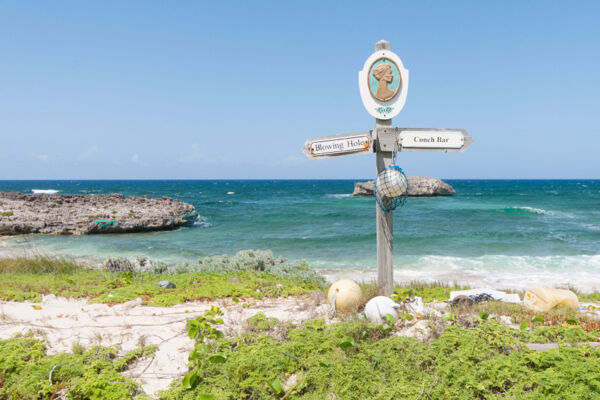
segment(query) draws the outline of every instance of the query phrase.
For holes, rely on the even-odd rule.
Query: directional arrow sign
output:
[[[371,152],[372,146],[371,131],[363,132],[349,134],[342,134],[310,139],[306,141],[302,149],[303,153],[309,158],[313,159],[320,158],[325,158],[355,154],[360,153]]]
[[[445,152],[463,152],[469,147],[472,142],[472,138],[468,135],[466,131],[461,129],[438,129],[416,128],[399,128],[399,135],[398,140],[400,151],[422,151]]]

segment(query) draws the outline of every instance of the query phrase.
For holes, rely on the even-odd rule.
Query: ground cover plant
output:
[[[2,282],[0,286],[0,299],[19,301],[41,301],[41,295],[47,294],[75,298],[89,298],[92,302],[119,303],[140,297],[148,305],[161,305],[166,306],[193,300],[206,300],[224,297],[261,299],[265,296],[286,296],[306,293],[324,286],[324,280],[304,262],[290,262],[283,258],[274,258],[270,252],[244,251],[232,257],[227,256],[209,257],[202,259],[196,264],[169,266],[158,264],[157,272],[152,270],[144,272],[129,271],[113,271],[88,268],[74,261],[42,257],[7,259],[0,260],[0,275]],[[156,286],[160,280],[169,280],[177,286],[173,290]]]
[[[74,353],[62,353],[54,355],[46,355],[45,346],[40,340],[32,338],[14,338],[0,341],[0,400],[24,399],[47,399],[60,398],[102,400],[117,400],[133,398],[139,393],[139,385],[132,380],[124,378],[121,373],[139,358],[151,355],[155,350],[155,346],[146,346],[130,352],[121,357],[117,357],[117,348],[95,347],[85,350],[80,346],[74,347]]]
[[[570,348],[563,344],[597,341],[600,334],[598,321],[577,310],[555,309],[545,313],[533,313],[517,305],[491,301],[478,304],[449,305],[441,317],[420,316],[434,331],[426,343],[395,335],[394,322],[388,319],[380,326],[366,323],[359,318],[326,326],[324,320],[313,320],[295,328],[259,312],[246,321],[246,334],[228,339],[221,334],[222,312],[217,307],[188,322],[188,334],[197,343],[190,356],[190,372],[159,396],[163,399],[380,399],[397,398],[420,399],[475,399],[522,398],[600,399],[600,351],[587,345]],[[113,260],[110,270],[89,269],[74,261],[41,257],[0,260],[0,298],[11,300],[40,300],[41,294],[55,294],[68,297],[87,297],[96,302],[117,303],[141,297],[146,304],[169,305],[189,300],[229,297],[235,302],[245,297],[282,296],[305,293],[323,287],[323,280],[304,263],[292,263],[269,252],[244,251],[234,256],[206,257],[193,264],[170,266],[157,262],[147,272],[140,272],[130,263]],[[43,343],[31,337],[0,341],[0,399],[58,398],[64,395],[71,399],[131,398],[137,395],[140,387],[120,374],[131,363],[153,349],[144,348],[118,358],[116,349],[73,347],[73,354],[46,355]],[[454,285],[408,282],[395,288],[393,298],[399,302],[409,296],[422,296],[425,302],[447,300],[451,290],[463,289]],[[563,343],[559,348],[537,353],[527,348],[526,343],[551,343]],[[375,295],[375,285],[361,285],[366,300]],[[177,285],[175,289],[158,288],[159,280],[169,280]],[[510,317],[511,328],[498,323],[499,316]]]
[[[212,310],[202,319],[204,331],[196,329],[191,336],[199,340],[190,357],[193,367],[182,383],[176,382],[171,389],[160,394],[160,399],[272,399],[276,398],[301,399],[496,399],[505,397],[535,399],[591,399],[600,397],[600,351],[588,346],[559,348],[538,353],[526,347],[525,342],[547,342],[553,340],[580,342],[598,339],[598,332],[588,333],[576,326],[536,327],[530,331],[506,327],[494,320],[480,320],[473,328],[449,325],[440,336],[428,345],[411,338],[395,336],[375,325],[357,321],[341,322],[326,326],[323,320],[313,320],[296,329],[288,330],[285,338],[274,338],[266,334],[248,334],[233,338],[223,338],[218,332],[220,310]]]

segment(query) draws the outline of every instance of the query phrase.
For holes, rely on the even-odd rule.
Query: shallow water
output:
[[[191,228],[182,228],[176,231],[121,235],[69,236],[20,236],[0,242],[0,255],[19,253],[57,254],[88,258],[143,255],[175,262],[196,260],[200,256],[237,252],[242,249],[267,249],[292,259],[307,259],[315,268],[372,270],[376,265],[375,222],[375,201],[371,198],[354,198],[348,195],[353,191],[353,181],[330,180],[326,181],[0,181],[0,190],[16,190],[30,193],[32,189],[53,189],[65,193],[87,194],[120,192],[126,195],[170,196],[193,204],[202,217]],[[456,180],[448,181],[457,191],[457,195],[431,198],[410,198],[403,209],[394,213],[394,264],[400,276],[419,279],[468,281],[474,277],[484,277],[507,286],[533,280],[567,283],[589,289],[600,286],[600,191],[600,180],[566,181]]]

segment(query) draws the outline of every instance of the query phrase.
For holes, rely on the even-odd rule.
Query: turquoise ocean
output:
[[[38,254],[66,256],[98,261],[113,256],[145,256],[170,262],[195,262],[199,257],[220,254],[233,254],[242,249],[262,249],[293,259],[304,259],[330,277],[348,276],[366,280],[372,279],[376,266],[375,199],[351,197],[354,180],[203,180],[87,181],[0,181],[0,190],[31,193],[32,189],[56,189],[61,193],[88,194],[122,193],[126,195],[169,196],[194,205],[201,216],[194,225],[173,231],[121,235],[57,236],[26,235],[0,240],[0,256]],[[533,285],[573,285],[584,290],[600,289],[600,180],[447,180],[456,190],[456,195],[425,198],[410,198],[402,209],[394,212],[394,254],[395,276],[397,280],[443,280],[472,285],[523,288]]]

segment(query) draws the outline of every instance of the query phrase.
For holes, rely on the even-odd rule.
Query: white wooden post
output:
[[[388,296],[392,294],[394,286],[393,273],[393,218],[392,211],[385,213],[376,203],[377,255],[377,264],[378,268],[377,277],[377,290],[378,294]],[[387,167],[392,164],[392,154],[393,148],[389,149],[383,147],[383,141],[382,128],[391,128],[392,124],[392,119],[385,120],[377,119],[375,129],[377,133],[376,163],[377,175]],[[375,51],[386,50],[391,50],[391,45],[388,41],[381,40],[375,44]],[[380,135],[382,140],[380,142]]]

